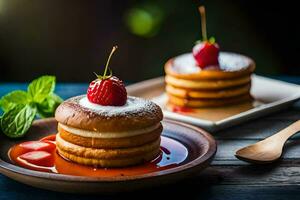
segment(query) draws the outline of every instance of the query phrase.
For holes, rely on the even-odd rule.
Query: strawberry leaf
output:
[[[216,41],[214,37],[210,37],[209,39],[209,43],[214,44]]]

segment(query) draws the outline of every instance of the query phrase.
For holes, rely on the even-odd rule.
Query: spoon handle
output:
[[[276,134],[266,139],[274,139],[279,140],[284,142],[289,138],[295,134],[299,131],[300,131],[300,120],[299,120],[295,122],[286,128],[282,130]]]

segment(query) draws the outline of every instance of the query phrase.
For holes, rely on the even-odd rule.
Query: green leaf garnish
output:
[[[14,138],[22,137],[26,133],[30,127],[37,113],[41,118],[48,117],[52,117],[57,107],[63,100],[57,95],[53,92],[55,88],[55,76],[43,76],[39,78],[34,80],[29,84],[27,93],[26,91],[17,90],[7,94],[0,99],[0,106],[5,113],[0,117],[0,129],[3,133],[9,137]]]
[[[7,112],[5,112],[3,116],[2,115],[0,123],[1,125],[1,129],[5,135],[12,138],[16,138],[21,137],[27,132],[31,125],[35,117],[37,110],[35,106],[27,105],[18,105],[13,108]]]
[[[42,103],[37,105],[37,107],[38,115],[42,118],[52,117],[54,112],[55,112],[56,108],[61,104],[63,100],[57,95],[54,93],[53,93],[45,99]]]
[[[2,97],[0,101],[0,106],[4,112],[5,112],[11,109],[15,106],[21,104],[25,105],[26,104],[29,102],[29,97],[26,91],[17,90],[12,92],[11,92]]]
[[[28,92],[30,96],[32,101],[39,103],[42,103],[47,97],[49,95],[52,93],[53,93],[55,86],[55,77],[53,76],[47,76],[47,75],[36,79],[31,82],[28,87]]]

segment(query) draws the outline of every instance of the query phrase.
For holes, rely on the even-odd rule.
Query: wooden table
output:
[[[21,184],[0,175],[0,199],[42,199],[70,199],[74,200],[79,199],[93,198],[102,199],[141,199],[148,198],[159,199],[159,197],[190,199],[235,199],[239,200],[246,199],[268,199],[272,200],[283,199],[300,199],[300,136],[296,136],[289,140],[286,146],[283,159],[273,164],[258,166],[248,164],[239,160],[234,157],[234,152],[241,147],[251,144],[277,132],[300,118],[300,102],[294,106],[284,111],[259,119],[250,121],[245,123],[213,134],[218,142],[218,151],[211,166],[191,179],[171,185],[158,188],[113,196],[103,196],[99,195],[91,196],[65,194],[52,192],[35,188]],[[56,92],[64,98],[80,94],[85,93],[87,84],[58,84]],[[26,84],[0,84],[0,96],[14,89],[26,89]],[[287,78],[285,79],[293,82],[300,83],[300,78]]]

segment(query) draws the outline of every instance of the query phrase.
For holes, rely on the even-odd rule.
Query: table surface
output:
[[[104,196],[100,195],[90,196],[59,193],[38,189],[14,181],[0,174],[0,199],[68,199],[76,200],[89,198],[106,199],[140,199],[145,197],[154,198],[164,197],[173,198],[200,199],[270,199],[274,200],[281,199],[300,199],[300,144],[299,135],[292,138],[287,142],[283,158],[277,162],[269,165],[260,166],[248,164],[237,159],[234,156],[235,151],[240,148],[258,141],[277,132],[300,118],[300,101],[293,106],[283,111],[261,118],[247,122],[242,124],[213,134],[217,140],[218,144],[218,151],[210,167],[191,178],[175,184],[143,191],[137,191],[133,193],[118,194],[113,196]],[[58,84],[56,88],[56,93],[65,98],[85,93],[88,84]],[[14,83],[12,84],[4,83],[0,85],[0,97],[13,89],[26,89],[27,85],[23,83]],[[300,84],[300,77],[279,77],[283,80],[295,83]]]

